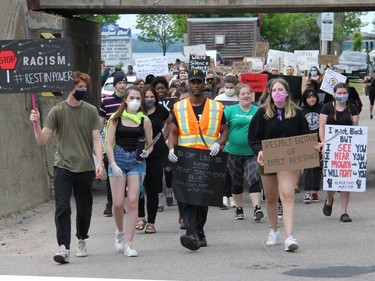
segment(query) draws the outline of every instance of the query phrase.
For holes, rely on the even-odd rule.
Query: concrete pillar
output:
[[[1,146],[0,153],[0,169],[1,173],[0,180],[0,217],[8,215],[23,210],[50,199],[53,191],[52,181],[53,177],[53,161],[56,148],[53,140],[45,146],[36,145],[32,123],[28,120],[31,109],[31,93],[15,93],[13,94],[0,94],[0,142]],[[75,69],[88,73],[93,78],[89,88],[91,97],[86,101],[98,106],[100,101],[100,36],[98,24],[71,19],[66,19],[62,17],[39,12],[28,12],[27,0],[2,0],[0,14],[0,39],[5,40],[10,40],[34,38],[40,38],[40,32],[61,33],[62,37],[71,37],[73,44],[73,57]],[[66,98],[66,94],[61,97],[38,97],[38,103],[43,121],[51,107]],[[4,75],[1,70],[0,75]]]

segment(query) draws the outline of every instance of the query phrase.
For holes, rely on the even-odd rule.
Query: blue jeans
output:
[[[122,171],[124,176],[133,175],[139,175],[140,172],[143,177],[146,173],[146,164],[144,159],[142,162],[137,162],[136,157],[136,151],[128,151],[116,145],[114,148],[114,156],[116,164],[120,167]],[[109,166],[108,169],[108,174],[109,178],[114,176],[111,166]]]
[[[72,193],[74,194],[77,212],[76,219],[76,237],[79,239],[85,239],[89,237],[88,235],[91,219],[93,199],[92,194],[92,185],[95,174],[95,171],[90,171],[77,173],[61,168],[55,167],[54,172],[55,205],[55,221],[58,246],[64,245],[68,249],[70,248],[71,238],[71,208],[70,201]]]

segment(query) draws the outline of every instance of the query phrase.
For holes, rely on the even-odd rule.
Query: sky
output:
[[[131,28],[132,35],[133,34],[139,34],[139,29],[138,31],[135,27],[136,23],[136,14],[122,14],[124,15],[120,15],[120,20],[117,21],[117,23],[120,27],[125,28]],[[367,15],[362,17],[361,19],[363,23],[367,23],[361,30],[362,32],[373,33],[374,27],[374,25],[372,25],[372,21],[374,20],[375,16],[375,12],[368,12],[368,14]]]

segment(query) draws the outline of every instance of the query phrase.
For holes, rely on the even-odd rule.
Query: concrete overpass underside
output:
[[[69,16],[75,14],[89,13],[102,14],[131,14],[135,13],[142,14],[170,14],[219,13],[257,13],[298,12],[332,12],[355,11],[375,11],[375,0],[313,0],[251,0],[83,0],[79,1],[75,0],[66,0],[62,1],[50,0],[28,0],[29,8],[33,10],[37,10],[59,14],[65,16]]]

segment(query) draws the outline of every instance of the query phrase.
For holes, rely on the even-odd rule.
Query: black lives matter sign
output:
[[[173,180],[172,184],[175,197],[177,201],[190,204],[202,206],[220,206],[222,203],[228,159],[228,153],[221,151],[215,156],[209,156],[210,150],[206,150],[176,146],[174,150],[178,158],[178,161],[172,165],[173,171]]]
[[[0,40],[0,93],[43,92],[49,91],[53,92],[64,91],[69,91],[73,89],[73,80],[72,76],[73,72],[72,57],[72,46],[70,38],[56,38],[52,39],[39,39],[17,40]]]

